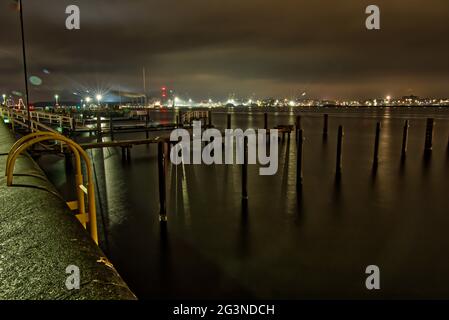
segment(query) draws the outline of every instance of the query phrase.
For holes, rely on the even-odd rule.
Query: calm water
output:
[[[99,222],[103,236],[102,247],[122,276],[139,298],[449,298],[449,156],[447,149],[449,130],[449,110],[428,108],[424,110],[363,109],[338,111],[333,109],[301,113],[305,138],[304,151],[304,185],[302,193],[296,193],[295,169],[296,159],[295,138],[280,145],[278,173],[274,176],[259,176],[257,165],[249,166],[249,200],[247,208],[241,204],[240,166],[223,166],[189,165],[168,167],[168,227],[166,231],[160,229],[158,218],[159,209],[156,146],[139,146],[132,149],[131,163],[123,163],[120,148],[89,151],[94,159],[97,181]],[[39,160],[50,178],[67,198],[74,179],[65,174],[63,157],[47,156]],[[233,113],[232,128],[263,127],[263,113],[254,112]],[[339,124],[344,125],[343,174],[340,184],[335,181],[336,137]],[[365,288],[365,268],[372,264],[380,266],[382,291],[370,292]],[[427,160],[423,157],[426,117],[434,117],[436,122],[432,159]],[[375,174],[372,170],[375,128],[377,120],[382,122],[379,166]],[[295,114],[288,111],[269,114],[269,125],[294,124]],[[401,163],[402,132],[405,119],[410,120],[408,154],[405,162]],[[226,112],[214,113],[213,123],[223,129],[226,124]],[[329,113],[329,135],[326,141],[322,137],[323,113]],[[173,120],[173,113],[152,113],[153,120],[164,122]],[[116,139],[143,138],[143,134],[117,134]]]

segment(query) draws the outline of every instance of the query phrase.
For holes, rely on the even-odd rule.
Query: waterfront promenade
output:
[[[106,256],[93,241],[69,209],[54,187],[47,179],[42,171],[28,155],[21,156],[16,163],[14,185],[7,188],[4,174],[7,155],[15,140],[12,134],[2,122],[0,128],[0,169],[2,173],[0,179],[0,300],[9,299],[135,299],[134,295],[108,261]],[[66,273],[66,268],[71,265],[79,266],[80,274],[80,289],[68,290],[66,286],[66,279],[71,275]]]

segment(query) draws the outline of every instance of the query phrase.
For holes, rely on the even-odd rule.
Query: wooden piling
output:
[[[212,127],[212,111],[209,110],[208,113],[208,127]]]
[[[381,123],[379,122],[377,122],[376,129],[375,139],[374,148],[374,152],[373,165],[377,166],[378,165],[379,157],[380,136],[381,128]]]
[[[111,141],[114,141],[114,128],[112,114],[110,114],[109,117],[109,121],[110,137]]]
[[[402,157],[406,157],[405,156],[407,152],[408,144],[408,136],[409,124],[409,120],[406,120],[404,124],[403,133],[402,146],[401,153]]]
[[[295,138],[297,142],[299,139],[299,130],[301,130],[301,116],[297,115],[296,117],[295,124]]]
[[[265,112],[264,115],[264,129],[267,130],[268,130],[268,113]]]
[[[342,172],[342,152],[343,138],[344,134],[343,127],[340,125],[338,129],[337,148],[336,170],[336,172],[337,177],[340,177]]]
[[[160,222],[165,222],[167,221],[166,210],[166,183],[164,157],[164,142],[158,142],[158,167],[159,189],[159,195],[160,207],[159,218]]]
[[[231,115],[229,112],[227,115],[227,129],[231,129]]]
[[[150,120],[150,109],[146,109],[145,124],[145,131],[146,139],[149,139],[149,133],[148,128]]]
[[[299,131],[298,129],[297,144],[297,148],[296,179],[296,185],[298,191],[302,186],[303,184],[303,144],[304,140],[303,135],[303,131],[301,128]]]
[[[434,126],[434,122],[435,123],[433,118],[428,118],[427,121],[426,129],[425,142],[425,152],[428,153],[432,151],[433,147]]]
[[[328,133],[328,114],[324,114],[324,118],[323,131],[323,136],[327,137]]]
[[[242,201],[247,201],[248,199],[248,193],[247,186],[248,180],[247,176],[248,172],[247,173],[248,159],[248,139],[245,135],[244,140],[243,151],[244,155],[244,159],[242,167]]]
[[[97,142],[102,142],[102,137],[101,120],[101,116],[99,112],[97,112],[97,117],[96,121],[97,129]]]

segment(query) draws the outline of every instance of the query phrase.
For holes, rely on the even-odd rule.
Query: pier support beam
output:
[[[403,132],[402,146],[401,150],[401,154],[402,158],[405,158],[407,152],[408,144],[408,136],[409,124],[409,120],[406,120],[404,125]]]
[[[376,168],[377,168],[379,160],[379,151],[380,141],[381,123],[377,121],[375,139],[374,148],[373,167]]]
[[[109,121],[110,137],[111,141],[114,141],[114,128],[112,114],[110,113],[109,117]]]
[[[296,116],[295,125],[295,138],[297,142],[299,139],[299,130],[301,130],[301,116],[297,115],[299,116]]]
[[[338,129],[337,145],[337,149],[336,168],[336,175],[337,179],[340,179],[341,178],[342,168],[342,155],[343,139],[344,133],[343,126],[340,125]]]
[[[267,130],[268,130],[268,113],[265,112],[264,115],[264,129]]]
[[[296,172],[296,184],[297,190],[301,190],[303,183],[303,141],[304,143],[303,131],[301,128],[297,133],[297,151]]]
[[[434,129],[434,125],[435,123],[433,118],[428,118],[430,119],[427,119],[426,131],[425,138],[425,146],[424,150],[426,154],[428,154],[432,152],[433,146]]]
[[[328,134],[328,114],[324,114],[323,132],[323,137],[327,138]]]
[[[164,142],[158,142],[158,167],[159,189],[159,199],[160,203],[159,220],[162,224],[167,222],[166,207],[166,184],[165,167],[165,163],[164,146]]]
[[[243,145],[244,156],[244,159],[242,167],[242,201],[248,201],[248,190],[247,188],[248,180],[248,139],[245,135]]]
[[[97,117],[96,121],[97,129],[97,142],[102,142],[102,136],[101,119],[101,115],[98,111],[97,113]]]
[[[212,126],[212,111],[209,110],[208,113],[208,127],[211,128]]]

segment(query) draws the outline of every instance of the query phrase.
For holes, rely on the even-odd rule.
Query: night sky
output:
[[[73,92],[89,90],[105,92],[111,90],[142,91],[142,67],[146,68],[150,87],[154,92],[164,85],[174,89],[182,97],[224,99],[231,93],[244,97],[293,96],[305,91],[313,98],[370,98],[409,95],[449,97],[449,0],[443,0],[306,0],[109,0],[23,0],[29,76],[39,76],[43,82],[40,86],[30,85],[30,101],[49,100],[57,92],[63,100],[77,99]],[[19,14],[10,8],[11,0],[0,0],[0,74],[0,88],[3,92],[24,91],[20,39]],[[371,4],[377,4],[381,10],[381,31],[368,31],[365,27],[365,7]],[[81,12],[81,30],[70,31],[65,28],[65,7],[71,4],[79,5]]]

